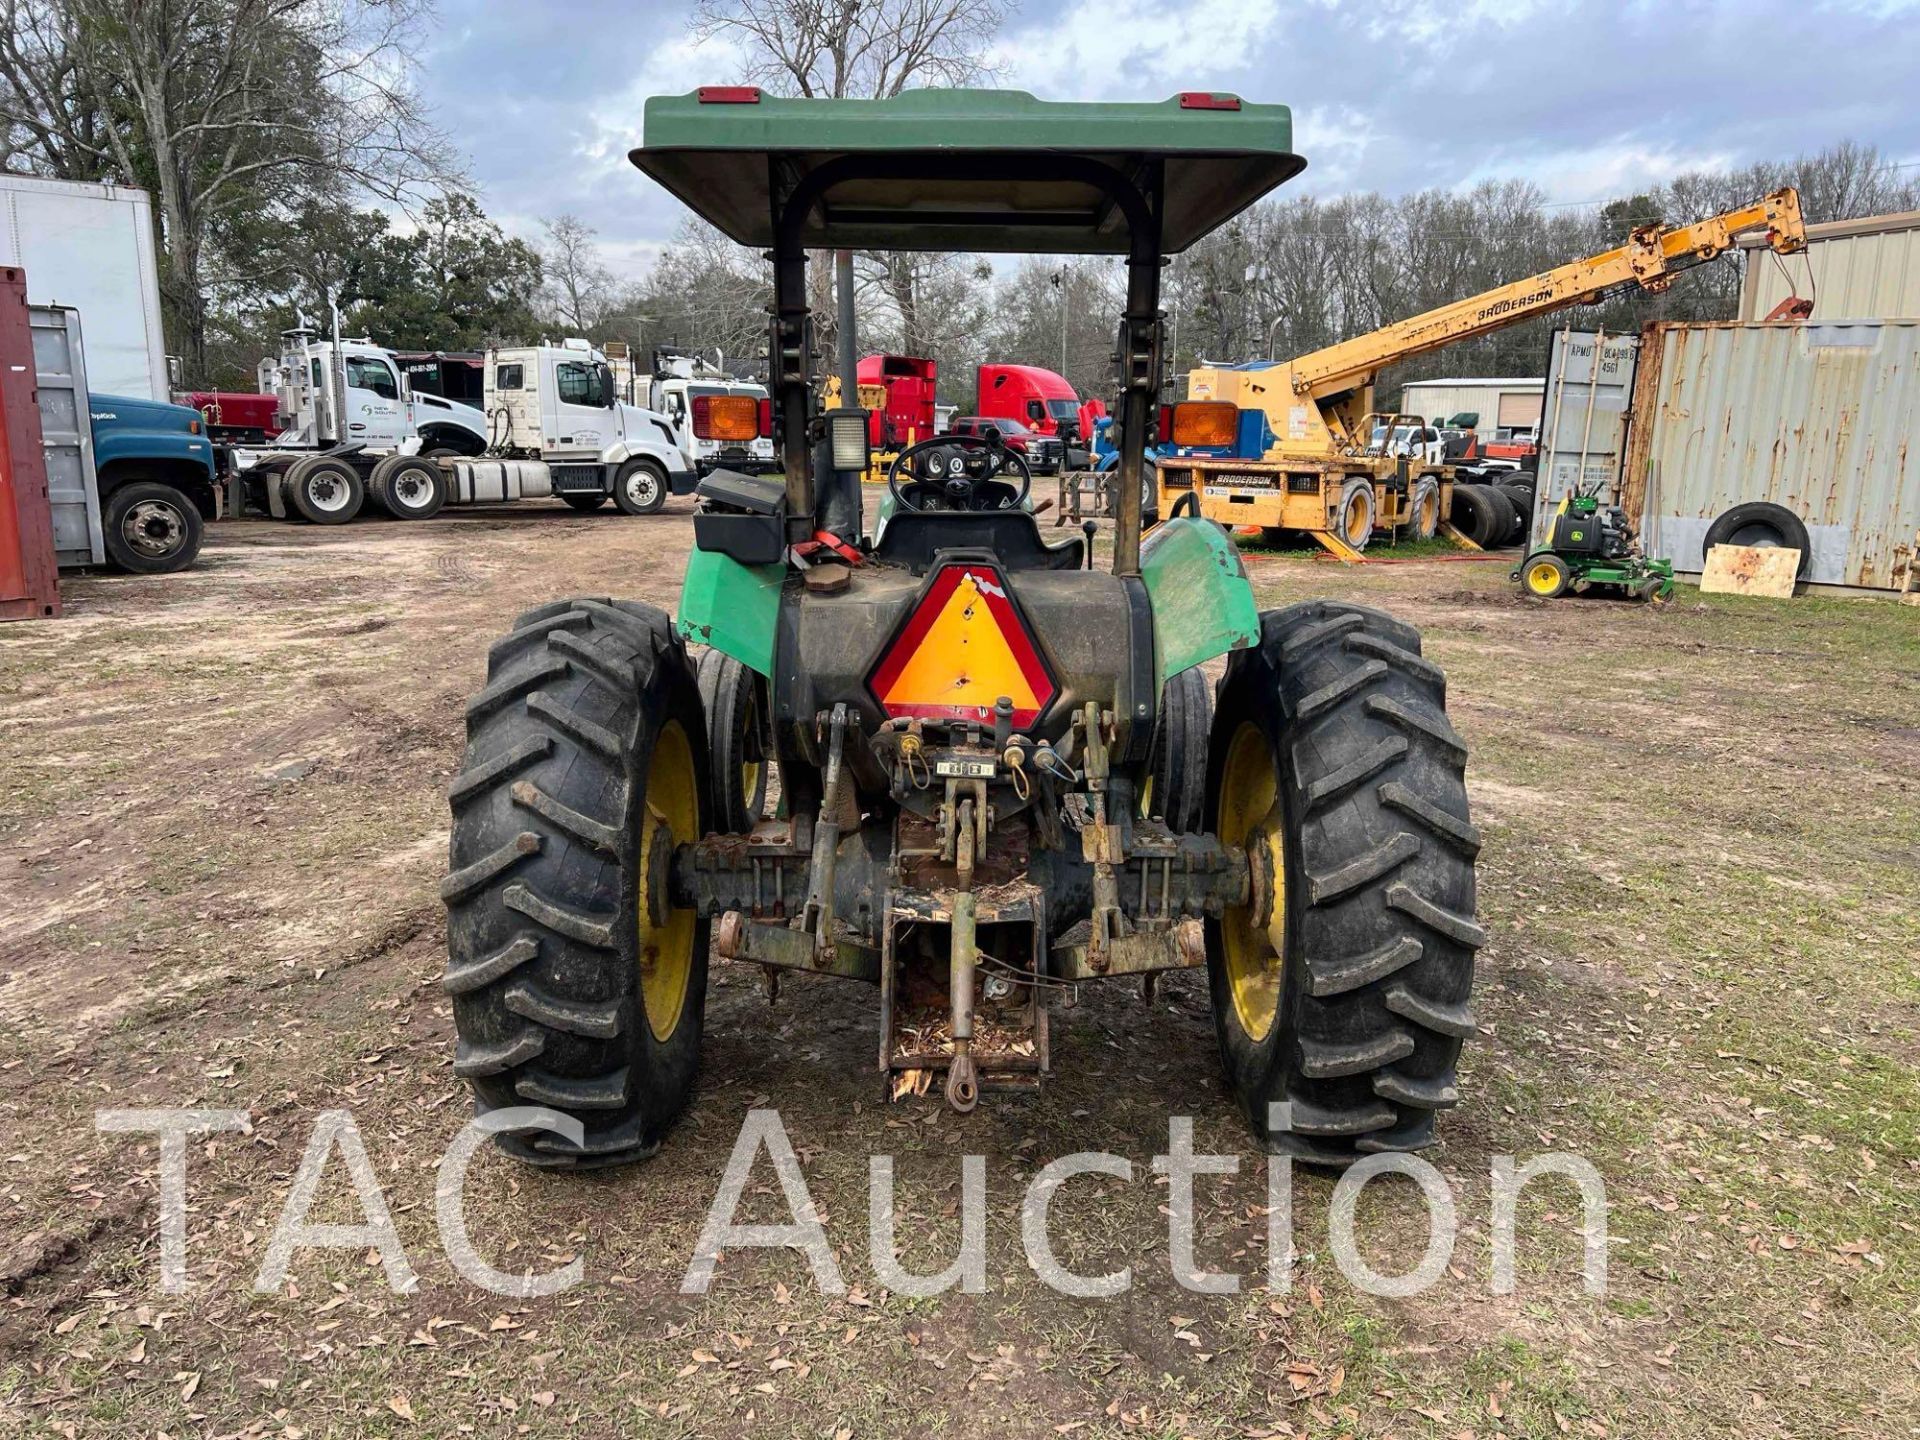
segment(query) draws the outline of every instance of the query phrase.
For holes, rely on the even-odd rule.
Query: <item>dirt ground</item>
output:
[[[97,1437],[454,1435],[1877,1436],[1920,1433],[1920,610],[1871,601],[1704,602],[1690,590],[1666,608],[1518,598],[1498,562],[1342,567],[1301,556],[1249,555],[1263,605],[1326,594],[1382,603],[1423,626],[1473,754],[1468,781],[1482,828],[1480,1026],[1434,1160],[1457,1185],[1460,1233],[1445,1280],[1413,1299],[1363,1295],[1327,1258],[1329,1178],[1301,1172],[1293,1196],[1299,1268],[1288,1294],[1266,1288],[1266,1169],[1222,1092],[1203,977],[1088,991],[1055,1018],[1052,1078],[1034,1100],[994,1100],[963,1121],[930,1100],[886,1104],[873,1068],[875,997],[845,983],[789,983],[769,1006],[758,973],[716,962],[699,1098],[657,1159],[627,1171],[555,1177],[483,1153],[467,1191],[474,1246],[501,1269],[543,1271],[579,1256],[585,1281],[551,1300],[501,1300],[457,1276],[434,1227],[434,1167],[467,1114],[442,991],[445,798],[487,646],[518,610],[570,592],[673,601],[691,529],[682,503],[649,521],[544,508],[332,529],[226,522],[187,575],[70,580],[65,620],[0,631],[0,1433]],[[798,1252],[731,1252],[705,1298],[677,1293],[703,1218],[746,1111],[771,1104],[783,1117],[851,1289],[823,1296]],[[351,1110],[420,1284],[398,1296],[363,1249],[304,1252],[278,1294],[251,1287],[317,1116]],[[868,1156],[895,1155],[909,1266],[937,1270],[957,1247],[960,1156],[985,1155],[991,1208],[986,1293],[909,1301],[874,1280],[867,1241]],[[1584,1294],[1572,1187],[1537,1181],[1521,1202],[1519,1288],[1491,1291],[1489,1165],[1554,1151],[1586,1156],[1608,1183],[1612,1242],[1606,1295]],[[246,1110],[252,1128],[189,1145],[188,1290],[160,1293],[152,1138],[95,1132],[95,1111],[149,1105]],[[1055,1251],[1082,1273],[1132,1265],[1136,1283],[1114,1300],[1068,1300],[1039,1283],[1023,1257],[1017,1206],[1030,1176],[1054,1156],[1102,1148],[1132,1160],[1133,1179],[1077,1179],[1054,1204]],[[1246,1276],[1238,1295],[1192,1294],[1170,1278],[1164,1186],[1151,1171],[1172,1115],[1194,1116],[1198,1148],[1241,1156],[1239,1175],[1199,1181],[1202,1262]],[[1426,1213],[1411,1184],[1379,1181],[1362,1196],[1359,1236],[1375,1270],[1411,1269],[1426,1244]],[[357,1223],[361,1211],[336,1156],[314,1218]],[[770,1168],[761,1165],[747,1218],[785,1218]]]

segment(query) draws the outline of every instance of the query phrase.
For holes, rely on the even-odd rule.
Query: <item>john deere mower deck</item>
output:
[[[1299,170],[1286,109],[1200,93],[1160,104],[1052,105],[1018,93],[918,91],[888,101],[790,101],[733,88],[651,100],[636,164],[739,243],[773,251],[776,296],[768,356],[782,475],[708,477],[677,621],[648,606],[596,597],[532,610],[493,650],[488,683],[470,706],[467,764],[454,783],[449,974],[459,1040],[456,1062],[482,1109],[547,1106],[501,1143],[534,1164],[614,1163],[651,1153],[692,1094],[703,1022],[708,949],[769,970],[866,981],[878,989],[877,1062],[896,1098],[940,1087],[963,1112],[988,1088],[1031,1088],[1067,1057],[1048,1045],[1047,1010],[1060,990],[1083,982],[1206,967],[1227,1077],[1252,1126],[1283,1152],[1329,1164],[1432,1142],[1434,1111],[1452,1104],[1479,930],[1462,745],[1445,717],[1444,680],[1410,627],[1363,607],[1313,600],[1261,614],[1227,533],[1188,515],[1141,536],[1141,457],[1156,436],[1165,364],[1157,289],[1162,263]],[[864,410],[819,411],[804,262],[810,247],[1124,253],[1129,280],[1118,340],[1120,477],[1111,571],[1094,570],[1083,538],[1049,544],[1022,503],[1030,479],[992,436],[912,447],[893,466],[880,535],[864,532],[859,487],[870,460]],[[751,402],[717,396],[702,421],[724,440],[767,423]],[[780,818],[764,817],[768,765],[780,776]],[[1225,656],[1216,703],[1197,667]]]

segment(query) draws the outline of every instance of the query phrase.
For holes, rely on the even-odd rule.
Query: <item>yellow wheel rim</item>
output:
[[[1350,506],[1347,513],[1346,536],[1349,543],[1357,545],[1367,539],[1371,529],[1370,518],[1365,504],[1357,500]]]
[[[644,891],[654,864],[654,845],[688,843],[698,839],[698,804],[691,745],[678,720],[668,722],[656,740],[647,781],[638,871],[643,894],[638,909],[638,960],[643,1003],[649,1027],[658,1041],[670,1040],[681,1019],[693,966],[696,917],[692,909],[670,908],[658,925],[651,919]]]
[[[761,782],[763,760],[743,760],[740,767],[741,795],[747,806],[750,820],[756,822],[761,819],[760,811],[755,808],[755,796]],[[750,686],[747,716],[739,742],[743,752],[757,740],[760,726],[757,689]]]
[[[1539,562],[1529,568],[1526,577],[1527,585],[1534,593],[1545,596],[1551,595],[1559,583],[1559,575],[1557,567],[1547,562]]]
[[[1220,925],[1223,960],[1234,1009],[1244,1033],[1255,1042],[1263,1041],[1273,1028],[1283,988],[1285,957],[1285,863],[1278,805],[1278,778],[1272,752],[1264,733],[1252,722],[1241,722],[1230,741],[1221,781],[1219,835],[1226,844],[1247,847],[1265,843],[1274,857],[1273,902],[1269,925],[1254,925],[1251,907],[1232,907],[1224,912]]]

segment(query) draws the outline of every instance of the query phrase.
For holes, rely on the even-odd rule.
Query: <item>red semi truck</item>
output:
[[[1095,421],[1107,413],[1105,405],[1097,399],[1082,401],[1070,383],[1055,371],[1031,365],[990,363],[979,366],[977,373],[976,415],[1017,421],[1038,435],[1056,440],[1064,462],[1067,451],[1089,449]]]

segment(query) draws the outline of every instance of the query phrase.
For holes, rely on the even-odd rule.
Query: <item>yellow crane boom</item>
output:
[[[1690,225],[1637,227],[1624,245],[1498,287],[1322,349],[1257,371],[1204,367],[1189,372],[1189,398],[1222,400],[1265,410],[1277,443],[1268,458],[1348,454],[1368,441],[1362,422],[1372,410],[1372,384],[1384,367],[1563,308],[1594,301],[1615,288],[1631,285],[1657,293],[1667,288],[1682,270],[1725,253],[1740,235],[1764,228],[1770,248],[1783,255],[1805,249],[1806,239],[1797,192],[1788,187],[1758,202]]]

